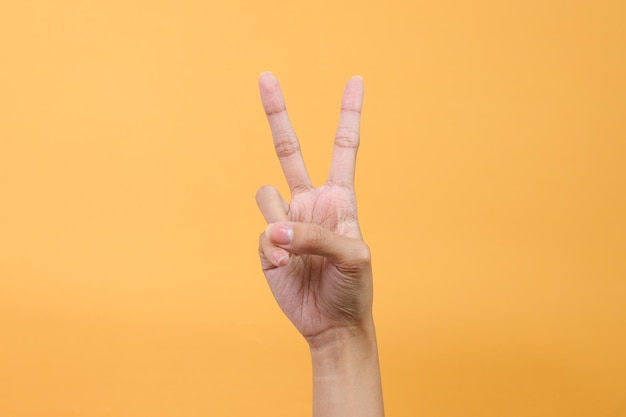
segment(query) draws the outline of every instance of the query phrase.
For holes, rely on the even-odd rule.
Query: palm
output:
[[[342,278],[340,271],[324,257],[312,255],[291,256],[289,264],[284,267],[268,269],[265,272],[270,287],[281,308],[302,334],[307,335],[316,334],[329,327],[343,324],[338,306],[344,306],[352,301],[339,284]],[[293,221],[319,224],[332,231],[352,237],[360,237],[355,214],[355,206],[353,193],[338,186],[325,185],[318,188],[294,195],[289,207],[288,220]]]
[[[292,192],[292,197],[288,207],[284,201],[260,206],[268,222],[287,221],[317,224],[333,232],[354,238],[361,238],[356,213],[356,203],[353,184],[354,168],[358,138],[359,117],[362,95],[362,85],[359,80],[349,83],[344,94],[340,122],[335,142],[335,149],[328,182],[317,188],[312,187],[301,156],[298,143],[288,118],[278,83],[273,76],[264,75],[260,82],[262,99],[271,127],[277,153]],[[350,317],[345,314],[345,307],[355,303],[354,293],[345,283],[350,280],[349,272],[343,271],[326,258],[314,255],[292,254],[287,264],[279,267],[273,265],[261,254],[265,274],[271,289],[280,307],[303,335],[312,335],[334,326],[349,325]],[[354,281],[354,286],[363,284]]]

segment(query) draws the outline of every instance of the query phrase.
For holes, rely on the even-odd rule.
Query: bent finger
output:
[[[289,252],[282,248],[273,245],[265,233],[262,233],[259,239],[259,253],[261,260],[263,270],[272,269],[276,267],[285,266],[289,261]]]
[[[275,187],[270,185],[266,185],[258,189],[256,196],[256,202],[267,223],[272,223],[280,221],[287,221],[287,216],[288,206],[286,202]]]

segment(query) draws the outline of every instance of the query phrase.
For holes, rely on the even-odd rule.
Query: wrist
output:
[[[361,366],[373,362],[378,363],[377,344],[373,320],[371,319],[360,325],[331,328],[321,333],[306,338],[309,345],[314,371],[325,374],[331,373],[335,374],[350,370],[357,369]]]
[[[332,327],[310,336],[304,336],[312,353],[332,350],[341,346],[366,343],[367,342],[375,341],[375,333],[373,319],[369,318],[357,324]]]

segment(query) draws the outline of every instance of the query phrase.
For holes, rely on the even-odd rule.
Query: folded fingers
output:
[[[256,200],[260,210],[268,224],[277,222],[288,221],[287,217],[288,205],[275,187],[268,185],[262,187],[257,191]],[[289,252],[272,244],[269,240],[265,232],[259,237],[259,254],[261,258],[262,268],[266,270],[286,265],[290,256]]]

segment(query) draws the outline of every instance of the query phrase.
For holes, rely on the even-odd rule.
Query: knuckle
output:
[[[359,144],[359,131],[355,129],[351,128],[343,127],[337,128],[337,130],[334,142],[335,146],[345,148],[358,148]]]
[[[269,256],[270,258],[272,252],[275,248],[271,243],[264,232],[260,234],[259,239],[258,252],[261,257],[265,257],[269,259]]]
[[[256,200],[257,202],[261,200],[266,196],[270,195],[274,192],[275,188],[274,186],[270,185],[263,185],[257,190],[256,195]]]
[[[277,103],[270,103],[265,109],[265,113],[266,115],[271,117],[272,116],[281,115],[282,113],[286,113],[286,109],[284,105],[281,105]]]
[[[349,113],[353,113],[359,115],[361,114],[361,110],[360,107],[354,106],[342,106],[341,111],[344,112]]]
[[[359,142],[353,138],[343,137],[339,136],[335,138],[334,144],[335,146],[340,148],[357,149],[359,145]]]
[[[300,151],[300,147],[297,138],[292,136],[283,140],[277,141],[275,144],[275,150],[278,157],[282,158],[290,156]]]
[[[266,184],[258,189],[255,195],[255,198],[257,202],[258,202],[263,199],[263,196],[267,194]]]
[[[259,250],[262,250],[267,247],[272,246],[265,232],[262,232],[259,236]]]
[[[276,154],[280,158],[284,158],[292,155],[300,150],[300,146],[297,141],[293,140],[283,140],[285,141],[277,142],[275,146],[276,150]]]
[[[356,262],[363,264],[367,264],[371,263],[371,251],[368,245],[364,241],[359,241],[359,244],[355,248],[355,252],[354,257]]]
[[[298,184],[294,186],[293,186],[291,190],[292,194],[303,193],[309,191],[313,188],[310,184],[302,183],[304,184]]]

